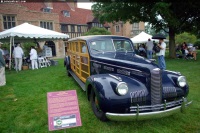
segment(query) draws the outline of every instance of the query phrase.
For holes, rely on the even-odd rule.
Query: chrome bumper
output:
[[[153,119],[160,118],[172,115],[172,114],[180,112],[184,112],[185,111],[185,107],[187,107],[190,103],[191,105],[192,101],[188,102],[184,102],[179,106],[168,109],[161,111],[157,111],[142,113],[136,113],[124,114],[110,113],[106,113],[106,117],[110,120],[117,121],[127,121],[142,120]]]

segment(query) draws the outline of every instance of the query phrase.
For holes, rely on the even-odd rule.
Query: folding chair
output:
[[[38,57],[38,62],[39,68],[47,67],[46,61],[45,61],[44,57]]]

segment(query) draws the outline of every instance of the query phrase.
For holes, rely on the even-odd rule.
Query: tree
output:
[[[161,2],[152,1],[150,2],[142,2],[138,0],[129,1],[127,0],[107,0],[107,2],[102,2],[102,0],[95,0],[93,1],[98,2],[92,6],[92,10],[95,16],[95,17],[99,18],[100,22],[104,22],[123,21],[125,22],[128,21],[131,23],[140,22],[138,21],[148,22],[152,25],[152,29],[153,28],[157,31],[163,30],[169,34],[169,53],[170,57],[175,58],[175,35],[186,31],[192,31],[200,34],[200,7],[200,2],[192,0],[180,1],[161,0],[163,1]]]
[[[84,33],[85,36],[90,35],[110,35],[111,33],[107,30],[104,28],[102,28],[92,27],[89,31]]]
[[[183,33],[175,36],[176,44],[182,44],[183,42],[190,43],[194,44],[197,40],[196,36],[188,33],[186,32]]]

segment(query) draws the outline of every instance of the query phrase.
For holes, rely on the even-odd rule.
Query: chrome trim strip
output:
[[[167,70],[164,71],[169,72],[176,74],[181,75],[181,74],[182,73],[173,71]]]
[[[119,77],[115,76],[111,74],[108,75],[110,76],[121,82],[123,80]]]
[[[131,121],[152,119],[160,118],[169,116],[176,113],[183,112],[183,111],[188,105],[192,103],[192,101],[187,103],[183,102],[184,103],[186,103],[179,106],[169,109],[162,111],[156,111],[152,112],[140,113],[137,111],[137,113],[124,114],[112,113],[107,112],[106,115],[106,116],[109,120],[118,121]]]
[[[97,63],[99,63],[112,66],[121,68],[126,69],[132,70],[135,71],[142,73],[144,73],[142,71],[135,69],[123,67],[118,66],[106,63],[101,62],[94,60],[89,60]]]

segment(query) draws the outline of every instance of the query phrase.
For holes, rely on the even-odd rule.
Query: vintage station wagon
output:
[[[69,39],[67,46],[67,54],[64,61],[68,76],[72,76],[78,83],[85,92],[86,90],[87,97],[91,104],[91,107],[96,117],[102,121],[111,120],[119,121],[136,120],[140,120],[164,117],[178,112],[182,112],[191,102],[188,102],[186,98],[189,92],[189,87],[184,76],[180,72],[176,72],[167,70],[161,71],[156,64],[152,61],[137,55],[134,50],[134,46],[130,39],[122,36],[100,35],[96,35],[94,36],[85,36]]]

